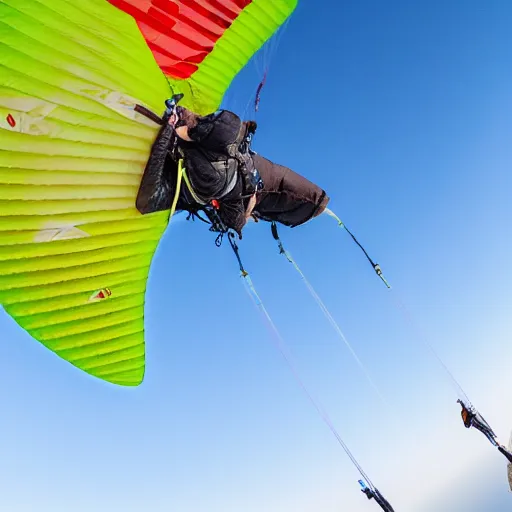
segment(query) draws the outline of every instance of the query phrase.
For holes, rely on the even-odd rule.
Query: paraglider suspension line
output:
[[[365,249],[355,236],[347,227],[335,213],[330,210],[331,209],[326,208],[325,213],[330,216],[337,220],[339,226],[345,229],[346,231],[351,237],[356,244],[362,251],[372,266],[374,270],[379,277],[384,283],[389,290],[391,287],[383,275],[382,271],[379,264],[375,263],[371,258]]]
[[[272,234],[278,245],[279,253],[285,256],[287,260],[294,268],[300,276],[303,282],[313,298],[323,313],[325,317],[334,329],[351,354],[368,381],[368,382],[384,405],[387,406],[386,401],[378,387],[373,380],[369,372],[361,360],[336,321],[325,304],[311,284],[288,250],[284,246],[279,235],[276,223],[272,221],[271,228]]]
[[[390,286],[387,282],[382,273],[382,271],[379,265],[373,261],[365,249],[362,245],[357,239],[354,235],[347,227],[347,226],[343,224],[344,227],[347,232],[351,237],[355,243],[359,246],[372,266],[379,277],[381,278],[388,288],[390,288]]]
[[[302,379],[292,359],[286,344],[259,295],[253,284],[250,276],[244,267],[239,253],[239,249],[235,239],[235,234],[226,228],[219,216],[215,208],[205,211],[209,218],[222,229],[221,234],[227,233],[229,242],[238,262],[240,271],[244,278],[244,282],[251,297],[262,313],[275,337],[277,347],[298,383],[303,390],[310,401],[332,433],[353,464],[366,482],[368,487],[376,496],[380,496],[378,489],[374,486],[371,480],[351,452],[339,434],[327,413],[311,393]],[[277,240],[279,240],[277,228],[274,224],[272,231]],[[280,248],[287,254],[281,243]]]
[[[368,487],[373,491],[377,490],[370,479],[349,449],[334,425],[331,419],[320,403],[315,398],[309,390],[301,377],[296,365],[293,360],[287,345],[251,281],[248,275],[246,281],[250,291],[250,295],[253,299],[265,318],[270,329],[274,336],[275,345],[281,354],[299,385],[332,433],[353,464],[367,483]]]
[[[243,277],[247,277],[248,273],[245,269],[242,262],[240,255],[238,246],[236,243],[235,238],[235,234],[229,231],[228,235],[228,239],[238,262],[240,271]]]

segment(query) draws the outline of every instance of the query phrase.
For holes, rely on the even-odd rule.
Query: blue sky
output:
[[[331,196],[331,205],[380,263],[394,290],[387,291],[347,235],[325,216],[296,229],[281,228],[282,239],[333,314],[384,395],[386,406],[379,400],[289,264],[279,256],[267,225],[249,225],[240,246],[244,260],[268,309],[291,350],[306,384],[325,406],[341,434],[367,472],[399,511],[498,512],[511,509],[504,459],[476,432],[463,429],[455,393],[441,370],[394,304],[401,299],[504,443],[512,428],[511,274],[512,100],[511,40],[512,4],[506,0],[382,4],[373,2],[302,1],[276,46],[261,100],[255,150],[319,183]],[[0,472],[0,506],[10,512],[160,511],[199,512],[357,512],[377,509],[358,491],[358,475],[291,375],[258,313],[245,292],[227,243],[219,250],[204,225],[174,218],[154,258],[147,296],[147,367],[145,384],[136,389],[116,388],[81,374],[30,339],[5,314],[1,315],[0,367],[3,439]],[[264,60],[262,55],[241,72],[227,95],[225,106],[242,114],[259,83]]]

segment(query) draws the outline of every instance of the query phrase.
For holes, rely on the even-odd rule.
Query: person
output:
[[[242,230],[250,218],[273,221],[292,227],[300,225],[321,214],[327,206],[329,198],[323,189],[287,167],[277,164],[258,154],[251,147],[251,142],[258,125],[253,121],[242,121],[233,111],[221,110],[205,116],[201,116],[181,106],[173,106],[153,146],[151,155],[143,176],[136,203],[137,209],[144,214],[168,208],[172,201],[178,159],[182,158],[185,171],[185,185],[180,188],[177,209],[195,213],[207,206],[214,204],[222,223],[242,237]]]
[[[490,426],[480,414],[478,411],[468,408],[460,399],[456,401],[461,405],[461,417],[463,421],[465,427],[469,429],[469,428],[473,427],[483,433],[486,437],[495,447],[499,446],[496,435]]]
[[[472,407],[471,408],[465,405],[463,401],[459,399],[457,401],[461,406],[461,416],[465,427],[469,429],[469,428],[473,427],[485,435],[486,438],[490,441],[492,445],[496,447],[501,454],[505,456],[510,463],[512,463],[512,454],[503,446],[498,441],[496,435],[490,426],[477,410]]]

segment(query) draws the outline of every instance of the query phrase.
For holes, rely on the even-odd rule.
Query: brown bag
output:
[[[307,179],[284,166],[275,163],[257,154],[253,154],[254,163],[260,174],[264,184],[263,190],[258,194],[257,203],[253,213],[264,220],[275,221],[288,226],[294,227],[302,224],[323,212],[327,206],[329,199],[325,191]]]

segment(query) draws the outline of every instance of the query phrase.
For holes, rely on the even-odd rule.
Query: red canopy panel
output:
[[[198,68],[198,66],[213,49],[215,44],[240,13],[253,0],[107,0],[112,4],[134,18],[154,55],[157,62],[164,73],[173,77],[183,79],[189,78]]]

